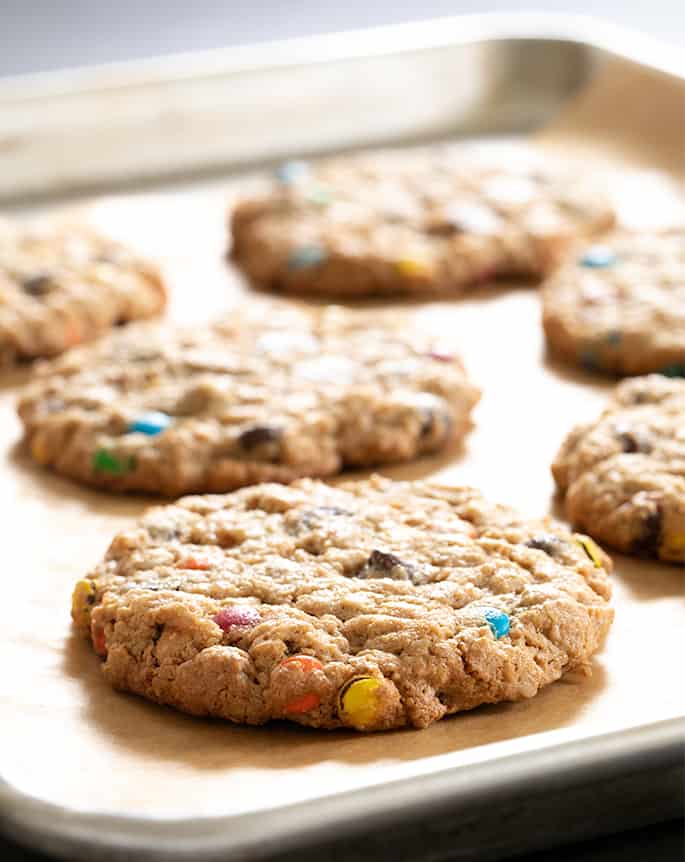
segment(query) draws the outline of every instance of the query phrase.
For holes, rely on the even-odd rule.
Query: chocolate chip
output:
[[[29,295],[38,298],[46,295],[53,288],[54,284],[50,275],[43,273],[25,278],[22,282],[22,289]]]
[[[643,523],[640,535],[633,543],[631,550],[634,555],[656,557],[661,543],[661,534],[662,530],[663,514],[661,505],[657,503],[655,509],[647,513]]]
[[[652,442],[644,431],[621,425],[615,427],[615,432],[620,442],[625,453],[642,453],[647,454],[651,452],[653,448]]]
[[[282,429],[269,426],[255,426],[242,432],[239,436],[238,440],[240,444],[244,449],[249,450],[266,443],[273,443],[279,441],[283,433]]]
[[[557,558],[563,548],[564,542],[556,536],[549,534],[542,534],[532,538],[524,543],[529,548],[540,550],[553,558]]]
[[[374,550],[356,576],[363,579],[389,578],[396,580],[412,580],[415,573],[414,567],[403,561],[395,555],[377,550]]]

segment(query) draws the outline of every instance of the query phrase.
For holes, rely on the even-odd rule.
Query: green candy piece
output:
[[[110,473],[114,475],[123,475],[132,471],[135,467],[135,459],[130,456],[123,459],[119,458],[106,450],[102,449],[95,452],[92,463],[94,470],[104,472]]]
[[[667,366],[660,371],[661,374],[668,377],[675,378],[685,377],[685,363],[678,363]]]

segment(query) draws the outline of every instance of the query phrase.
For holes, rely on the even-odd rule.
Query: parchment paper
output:
[[[90,491],[34,467],[18,444],[21,429],[12,409],[19,386],[29,374],[22,370],[0,381],[0,511],[2,515],[2,733],[0,737],[0,772],[18,790],[86,812],[147,814],[165,817],[247,812],[461,764],[467,764],[685,714],[685,694],[679,669],[685,623],[684,570],[615,556],[615,625],[590,677],[571,675],[528,701],[487,707],[440,722],[425,731],[408,730],[382,735],[320,732],[276,724],[256,729],[189,717],[109,689],[100,676],[99,661],[85,642],[71,634],[69,611],[72,583],[101,557],[114,533],[131,522],[151,501]],[[536,516],[555,509],[549,463],[570,426],[595,416],[612,384],[554,364],[544,357],[537,290],[520,286],[496,288],[462,301],[411,306],[419,321],[445,333],[459,348],[484,395],[476,415],[476,427],[461,451],[384,472],[396,477],[435,477],[441,481],[476,484],[491,496]],[[685,96],[681,83],[616,64],[541,137],[546,146],[583,152],[606,162],[612,172],[628,164],[640,173],[613,184],[626,214],[664,218],[672,209],[672,177],[685,174]],[[226,181],[167,191],[89,201],[86,210],[93,222],[160,259],[174,290],[170,317],[187,322],[200,321],[231,306],[247,289],[223,261],[226,202],[241,184]]]

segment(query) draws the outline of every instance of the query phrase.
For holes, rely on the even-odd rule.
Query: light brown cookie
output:
[[[149,511],[137,525],[115,537],[104,559],[74,590],[72,614],[78,628],[89,635],[110,684],[196,715],[211,715],[250,725],[281,718],[320,728],[348,727],[368,731],[411,725],[425,727],[443,716],[483,704],[529,698],[571,669],[586,669],[611,625],[609,558],[587,537],[573,536],[553,520],[527,522],[505,507],[488,504],[474,489],[396,482],[378,477],[334,488],[306,479],[289,486],[266,484],[222,496],[192,497]]]
[[[632,375],[657,372],[672,376],[685,376],[685,228],[648,233],[615,232],[597,244],[578,250],[571,260],[549,279],[543,290],[543,324],[551,352],[570,362],[592,370],[618,375]]]
[[[291,162],[284,165],[271,192],[240,202],[232,213],[233,257],[254,282],[288,293],[307,292],[323,296],[410,295],[456,295],[468,288],[501,277],[540,278],[555,265],[571,240],[603,230],[613,222],[612,210],[596,184],[579,179],[577,172],[541,157],[523,154],[484,158],[459,145],[410,150],[372,152],[313,163]]]
[[[158,315],[166,305],[166,294],[159,272],[151,263],[144,261],[119,244],[82,226],[48,225],[25,227],[0,221],[0,366],[23,360],[56,355],[77,344],[89,341],[116,325]]]
[[[599,540],[628,554],[656,557],[671,563],[685,564],[685,381],[651,375],[625,381],[617,387],[613,398],[597,421],[576,428],[566,438],[552,468],[559,489],[565,495],[567,515],[574,524]]]
[[[460,360],[429,336],[413,330],[405,316],[394,318],[330,308],[309,313],[292,308],[252,305],[222,322],[190,331],[149,324],[133,325],[91,346],[78,349],[44,367],[18,406],[33,457],[40,463],[86,483],[120,491],[133,490],[175,496],[185,492],[224,491],[260,481],[291,481],[298,477],[334,475],[345,468],[407,461],[439,450],[463,437],[471,425],[470,414],[480,394],[467,378]]]

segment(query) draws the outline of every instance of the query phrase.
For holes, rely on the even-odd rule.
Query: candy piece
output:
[[[397,260],[395,266],[399,273],[410,278],[419,277],[426,277],[430,275],[431,271],[428,265],[423,261],[413,258],[407,257]]]
[[[305,161],[299,160],[289,160],[279,165],[275,172],[277,180],[284,185],[290,185],[298,182],[309,176],[309,166]]]
[[[99,656],[104,657],[107,655],[107,648],[104,630],[101,626],[93,626],[91,632],[91,638],[94,650]]]
[[[667,538],[664,544],[665,551],[670,554],[677,554],[685,551],[685,534],[676,534]]]
[[[532,538],[524,543],[528,547],[534,549],[541,550],[549,556],[554,558],[558,556],[562,549],[564,544],[560,538],[552,534],[541,534]]]
[[[181,559],[177,561],[176,565],[178,568],[182,568],[194,570],[209,570],[211,567],[211,563],[207,558],[190,556]]]
[[[581,534],[574,534],[574,539],[583,549],[588,557],[594,564],[598,568],[603,568],[602,557],[602,553],[596,543],[588,536]]]
[[[325,261],[327,256],[325,250],[320,246],[313,244],[299,247],[292,252],[288,260],[288,267],[292,270],[299,270],[317,266],[321,264]]]
[[[283,707],[283,711],[287,714],[299,714],[307,712],[319,706],[321,701],[319,695],[313,692],[309,692],[292,701]]]
[[[581,257],[579,262],[582,266],[590,268],[603,268],[613,265],[616,261],[616,255],[608,246],[596,245],[587,249]]]
[[[130,472],[135,469],[135,460],[133,457],[119,458],[106,450],[102,449],[95,452],[92,462],[94,470],[110,473],[114,475],[123,475]]]
[[[159,434],[165,430],[171,423],[171,419],[167,414],[157,411],[148,411],[140,415],[128,426],[128,433],[142,433],[149,436],[154,436]]]
[[[375,723],[382,708],[378,695],[382,687],[382,681],[373,677],[356,677],[346,683],[341,690],[338,699],[338,711],[343,722],[358,729],[363,729]]]
[[[484,608],[483,615],[487,623],[496,639],[500,639],[508,634],[510,630],[510,623],[509,616],[504,612],[495,608]]]
[[[261,621],[261,615],[256,609],[248,605],[238,605],[231,607],[222,609],[213,618],[214,622],[222,628],[226,632],[233,628],[250,628]]]
[[[616,346],[621,343],[623,337],[621,332],[617,330],[612,330],[607,333],[606,338],[606,343],[612,346]]]
[[[685,363],[676,363],[665,367],[659,372],[664,376],[674,378],[685,377]]]
[[[298,654],[286,658],[280,662],[280,667],[287,667],[292,668],[304,673],[310,673],[314,671],[323,669],[323,664],[315,657],[304,654]]]
[[[283,433],[282,429],[272,426],[261,425],[248,428],[239,435],[238,441],[243,448],[249,450],[266,443],[273,443],[278,441],[281,437]]]
[[[373,550],[361,569],[357,572],[355,576],[362,579],[372,579],[383,578],[406,581],[411,580],[414,573],[414,567],[393,554],[377,550]]]
[[[77,582],[74,588],[72,595],[71,615],[74,621],[80,625],[88,625],[90,616],[90,609],[95,602],[96,590],[94,583],[91,580],[83,579]]]
[[[448,363],[453,362],[455,358],[453,354],[446,353],[440,352],[431,352],[427,354],[432,360]]]

